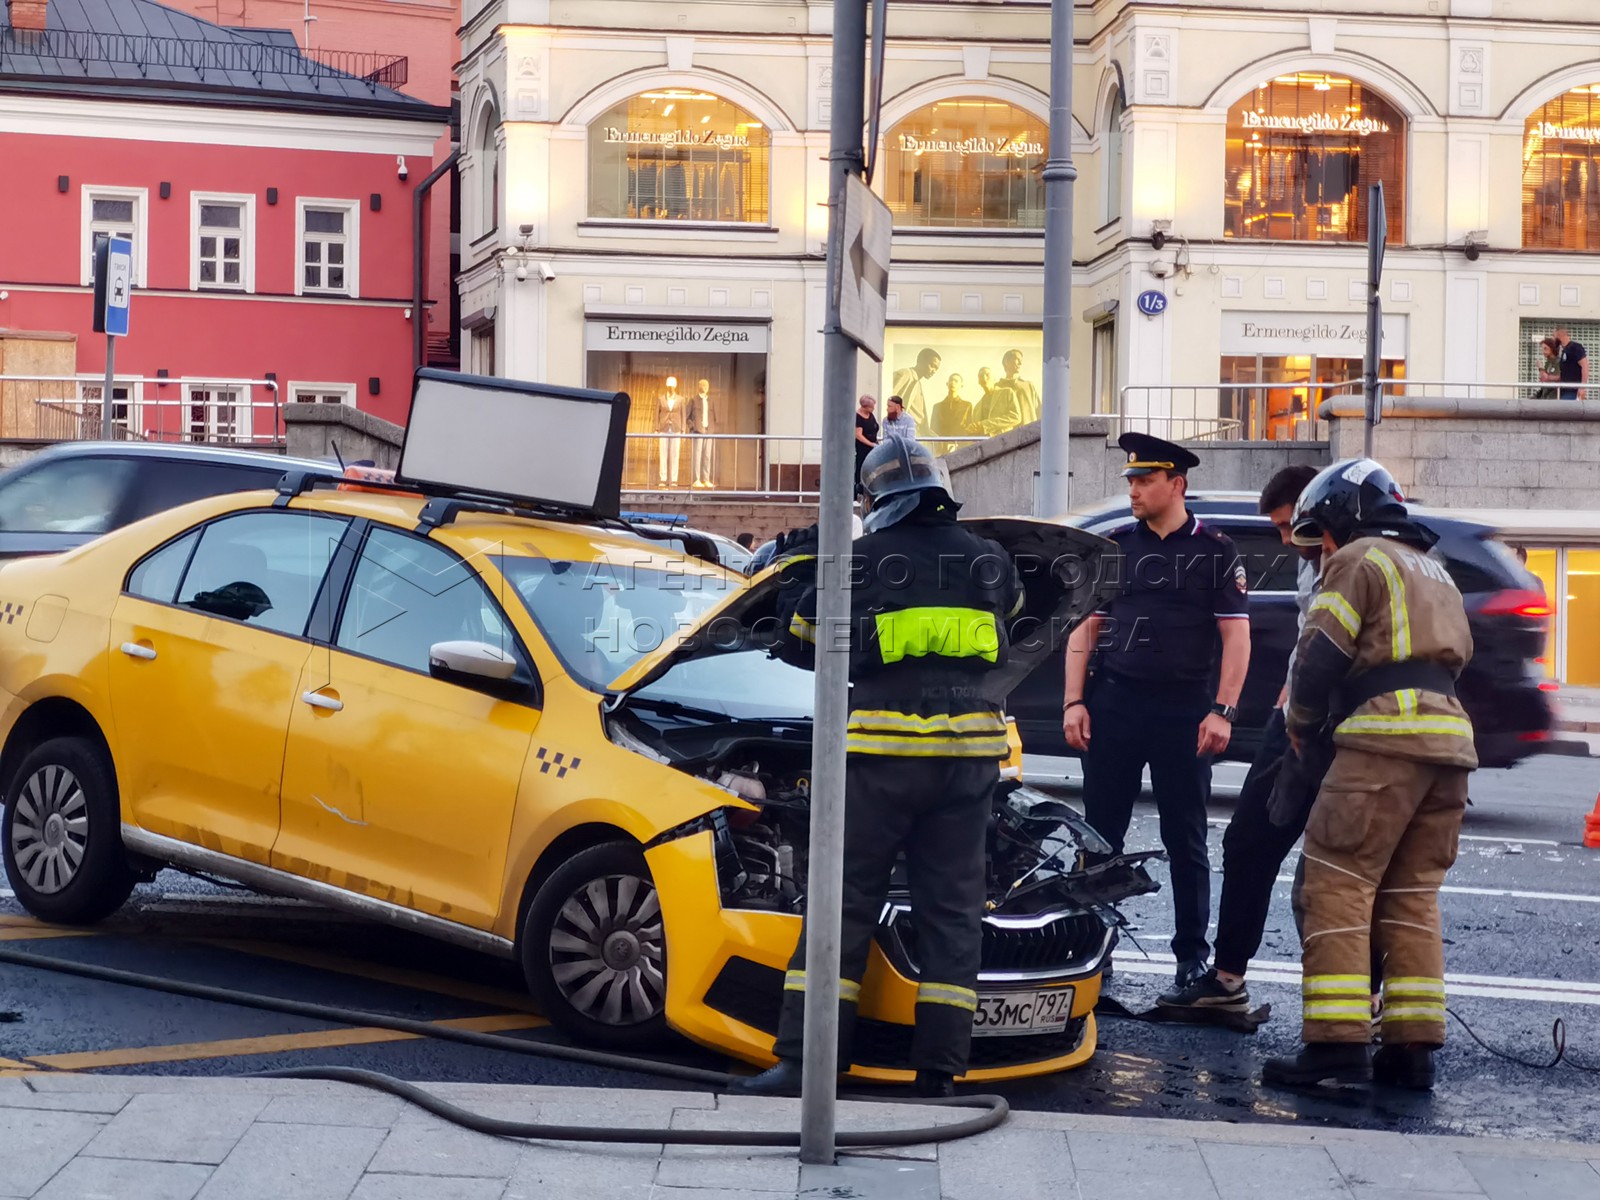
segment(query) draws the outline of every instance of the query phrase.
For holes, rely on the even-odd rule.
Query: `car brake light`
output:
[[[1559,684],[1551,681],[1543,681],[1538,684],[1538,689],[1543,692],[1554,693],[1559,692]]]
[[[1549,618],[1554,612],[1544,593],[1527,590],[1506,590],[1491,594],[1481,611],[1486,615],[1500,615],[1530,618]]]
[[[1518,734],[1518,740],[1524,742],[1543,742],[1552,740],[1549,732],[1545,731],[1527,731]]]

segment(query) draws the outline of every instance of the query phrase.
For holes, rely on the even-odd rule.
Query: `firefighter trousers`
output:
[[[1444,965],[1438,891],[1455,860],[1467,795],[1468,769],[1339,748],[1308,819],[1303,852],[1303,1040],[1307,1043],[1368,1043],[1371,1039],[1371,951],[1383,966],[1383,1041],[1440,1047],[1445,1039]]]
[[[915,933],[915,957],[919,975],[910,1068],[959,1075],[966,1071],[976,999],[986,888],[986,834],[999,767],[994,759],[921,758],[852,754],[847,757],[840,978],[839,1070],[849,1068],[861,979],[886,900],[898,852],[904,848]],[[787,970],[775,1055],[797,1061],[802,1055],[804,1001],[807,976],[805,928]]]

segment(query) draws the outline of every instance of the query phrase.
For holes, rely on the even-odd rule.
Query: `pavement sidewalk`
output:
[[[1152,1200],[1596,1200],[1600,1195],[1600,1146],[1426,1137],[1324,1129],[1292,1124],[1239,1124],[1019,1112],[993,1133],[945,1145],[849,1153],[832,1167],[800,1166],[795,1151],[649,1145],[593,1146],[498,1139],[459,1129],[389,1096],[341,1084],[300,1081],[7,1072],[0,1080],[0,1196],[50,1200],[658,1200]],[[511,1120],[658,1128],[789,1129],[798,1122],[798,1102],[679,1092],[438,1083],[430,1089],[463,1107]],[[842,1104],[840,1129],[904,1127],[928,1122],[930,1110],[909,1104]]]

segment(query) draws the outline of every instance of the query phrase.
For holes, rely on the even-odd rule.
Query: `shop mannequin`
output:
[[[696,386],[696,394],[688,400],[687,429],[691,437],[692,488],[713,488],[714,441],[706,435],[712,433],[712,412],[709,394],[710,386],[708,379],[700,379]]]
[[[661,488],[678,485],[680,456],[689,402],[678,392],[678,378],[670,376],[665,381],[666,390],[658,400],[656,426],[658,437],[658,478]]]

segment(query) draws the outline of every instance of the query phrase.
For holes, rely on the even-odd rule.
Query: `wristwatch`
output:
[[[1078,699],[1065,703],[1063,711],[1065,713],[1075,707],[1082,706],[1086,706],[1086,701],[1082,699]]]
[[[1214,702],[1210,709],[1211,714],[1218,715],[1231,724],[1235,722],[1237,717],[1237,708],[1220,702]]]

